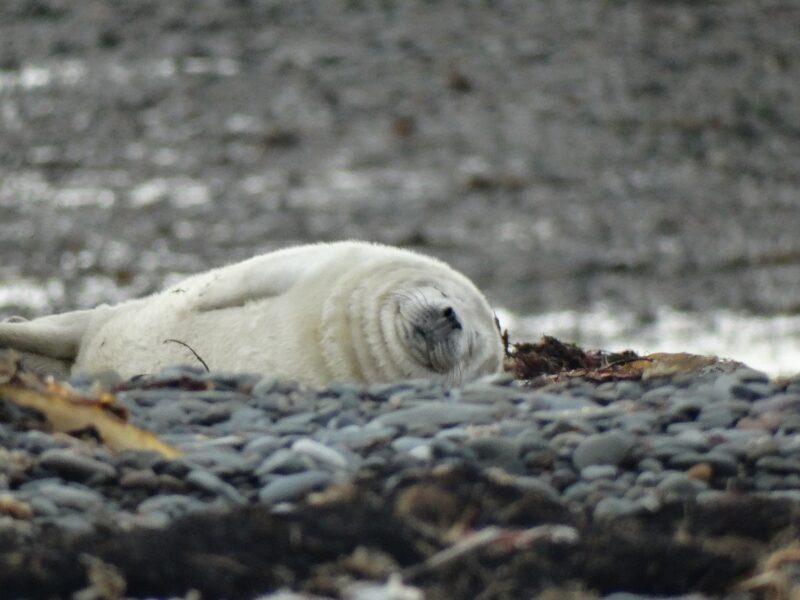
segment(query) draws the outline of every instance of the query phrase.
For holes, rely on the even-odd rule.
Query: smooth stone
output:
[[[525,473],[525,467],[519,456],[519,448],[515,443],[509,440],[501,438],[479,438],[466,443],[466,447],[474,453],[478,461],[485,466],[491,466],[503,469],[509,473],[521,475]]]
[[[309,492],[327,485],[333,479],[328,472],[316,470],[281,476],[263,486],[258,494],[259,501],[266,504],[273,504],[297,499]]]
[[[228,424],[232,429],[251,430],[262,427],[271,423],[270,419],[266,415],[264,411],[248,406],[243,406],[233,410],[230,414]]]
[[[625,498],[607,497],[599,501],[596,505],[593,512],[593,516],[596,521],[608,521],[638,513],[640,509],[636,502]]]
[[[515,389],[506,387],[500,387],[492,385],[480,385],[472,384],[468,387],[463,388],[459,401],[463,403],[470,404],[510,403],[520,396]]]
[[[674,422],[667,426],[666,430],[668,434],[677,436],[678,435],[686,433],[697,432],[702,429],[702,425],[694,421],[688,421],[684,422]]]
[[[29,492],[29,497],[41,495],[51,501],[58,506],[87,512],[94,510],[103,505],[105,501],[101,495],[93,490],[84,486],[66,485],[48,482],[37,487],[35,493],[31,494]]]
[[[61,514],[51,518],[46,519],[43,524],[46,524],[63,532],[73,535],[83,535],[91,533],[94,529],[93,525],[83,514],[77,513]]]
[[[636,479],[636,485],[645,488],[650,487],[654,487],[661,480],[656,473],[648,471],[639,473]]]
[[[16,448],[35,454],[40,454],[50,449],[70,447],[68,440],[60,439],[43,432],[34,430],[25,432],[17,437]]]
[[[107,480],[114,479],[117,474],[116,468],[111,465],[79,453],[70,449],[55,449],[44,452],[39,459],[39,465],[67,479],[83,480],[94,478],[101,480]]]
[[[783,415],[778,428],[778,435],[789,436],[793,436],[800,433],[800,414],[789,414]]]
[[[212,472],[216,475],[224,477],[252,472],[258,463],[258,457],[253,456],[248,457],[239,452],[222,447],[218,448],[211,447],[187,453],[184,457],[192,469],[199,467]]]
[[[515,487],[526,492],[531,492],[540,494],[554,501],[559,502],[561,501],[558,491],[550,484],[539,477],[527,476],[519,476],[512,479],[511,484]]]
[[[159,423],[162,428],[167,428],[172,424],[187,424],[190,420],[190,416],[178,400],[173,402],[164,402],[157,405],[149,410],[148,418],[151,423]]]
[[[583,481],[578,481],[571,484],[563,490],[562,495],[565,500],[573,502],[581,502],[586,499],[591,492],[595,489],[591,484]]]
[[[800,459],[790,459],[777,456],[765,456],[756,460],[755,465],[756,469],[762,470],[775,473],[800,473]]]
[[[617,476],[618,470],[616,466],[610,465],[591,465],[581,469],[580,473],[581,479],[588,481],[592,481],[600,479],[613,479]]]
[[[747,367],[742,367],[737,369],[732,373],[739,381],[747,383],[769,383],[769,376],[764,372]]]
[[[313,460],[306,456],[299,455],[290,449],[286,448],[280,448],[263,460],[259,466],[254,471],[255,475],[259,477],[273,473],[284,474],[304,472],[310,469],[314,468]]]
[[[348,466],[348,461],[346,457],[334,449],[312,439],[308,438],[300,438],[292,444],[291,449],[296,452],[307,455],[318,462],[326,464],[339,469],[346,469]]]
[[[286,395],[297,390],[299,386],[296,382],[291,381],[280,378],[273,375],[264,375],[253,387],[251,391],[251,395],[262,397],[271,394],[275,394]]]
[[[54,516],[59,513],[59,509],[55,502],[48,498],[42,495],[30,497],[27,501],[28,505],[32,508],[35,514],[39,516]]]
[[[233,486],[208,471],[194,470],[187,475],[186,479],[187,483],[191,484],[200,489],[214,495],[223,497],[232,503],[242,505],[247,503],[247,499]]]
[[[636,400],[640,398],[643,389],[640,383],[633,381],[623,381],[615,382],[617,391],[618,399],[627,399]]]
[[[639,461],[637,466],[640,471],[645,472],[649,472],[658,473],[662,472],[664,468],[662,462],[652,457],[647,456]]]
[[[431,444],[421,444],[410,449],[405,453],[414,459],[422,462],[426,462],[432,460],[434,456],[434,452],[433,448]]]
[[[115,464],[118,468],[122,469],[126,468],[138,470],[143,469],[149,469],[153,467],[164,460],[162,456],[158,453],[153,451],[139,450],[125,450],[116,455]]]
[[[396,433],[396,428],[385,427],[383,428],[367,428],[363,426],[354,424],[344,427],[338,431],[327,434],[324,439],[337,443],[342,444],[353,450],[358,450],[365,449],[375,444],[390,442],[394,437]]]
[[[712,428],[716,427],[725,428],[733,426],[738,418],[729,408],[722,406],[705,407],[696,418],[697,422],[705,428]]]
[[[403,426],[409,429],[437,427],[448,425],[488,423],[496,420],[500,412],[496,406],[473,405],[436,401],[430,401],[410,408],[400,409],[380,415],[371,421],[384,427],[393,426]]]
[[[737,475],[739,468],[738,462],[732,457],[717,450],[706,453],[689,452],[673,456],[669,462],[669,466],[678,469],[688,469],[698,464],[707,463],[712,467],[714,475],[725,476]]]
[[[521,453],[544,450],[549,447],[549,443],[541,431],[532,427],[528,427],[515,437],[515,441],[520,450]]]
[[[128,471],[121,476],[119,482],[120,487],[124,489],[135,489],[156,490],[160,488],[161,484],[160,477],[151,469],[146,469],[142,470]]]
[[[632,413],[630,413],[614,418],[610,425],[609,429],[623,430],[631,433],[644,435],[648,434],[652,431],[659,420],[659,416],[655,412],[648,410],[643,410]]]
[[[179,517],[202,508],[205,506],[202,502],[190,496],[171,494],[165,494],[152,497],[141,502],[137,508],[137,512],[141,514],[147,514],[151,513],[162,514],[169,520],[173,520]]]
[[[777,412],[796,412],[800,411],[800,393],[786,393],[784,394],[778,394],[771,397],[757,400],[750,404],[750,414],[754,416]]]
[[[690,477],[684,473],[670,472],[657,484],[656,489],[666,495],[680,499],[692,499],[699,493],[708,488],[705,483]]]
[[[304,435],[312,433],[316,427],[314,421],[317,417],[316,412],[303,412],[298,414],[287,416],[276,421],[270,428],[270,432],[277,435],[298,434]]]
[[[248,441],[243,448],[243,454],[247,455],[254,454],[264,456],[272,453],[283,445],[283,441],[278,436],[266,434],[267,435],[260,435]]]
[[[532,395],[526,400],[525,404],[529,405],[533,411],[539,412],[543,412],[547,410],[562,411],[575,411],[586,408],[595,407],[596,404],[585,398],[581,398],[568,395],[557,394],[546,392],[537,392]]]
[[[212,405],[195,411],[190,418],[191,423],[210,427],[229,420],[231,413],[231,407],[227,406],[216,406]]]
[[[619,465],[635,445],[636,441],[635,437],[627,433],[615,431],[591,435],[582,440],[575,449],[571,459],[578,471],[592,465]]]
[[[659,404],[673,397],[678,391],[678,387],[673,385],[662,385],[649,390],[643,393],[638,401],[643,404]]]
[[[745,383],[733,385],[730,390],[730,393],[735,397],[750,401],[757,400],[761,398],[769,396],[772,392],[771,386],[765,383],[759,383]]]
[[[430,446],[431,442],[430,439],[421,437],[411,436],[401,436],[392,441],[391,448],[397,452],[408,452],[419,446]]]

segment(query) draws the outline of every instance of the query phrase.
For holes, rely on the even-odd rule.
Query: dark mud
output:
[[[765,313],[797,310],[800,293],[800,216],[797,193],[800,183],[800,7],[788,0],[765,2],[505,2],[500,4],[429,2],[142,2],[10,0],[0,6],[0,242],[4,277],[27,276],[46,283],[43,298],[5,298],[7,312],[38,313],[129,297],[159,288],[167,275],[201,269],[291,243],[353,237],[411,246],[447,259],[474,278],[495,303],[527,313],[606,302],[643,316],[662,304],[688,309],[733,308]]]

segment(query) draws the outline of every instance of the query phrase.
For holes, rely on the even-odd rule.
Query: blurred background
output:
[[[0,315],[32,316],[146,295],[187,274],[291,244],[351,237],[401,245],[443,258],[470,276],[486,293],[516,340],[534,340],[544,333],[595,348],[717,353],[775,373],[800,372],[800,4],[793,0],[655,1],[595,0],[443,1],[117,0],[2,0],[0,15]]]

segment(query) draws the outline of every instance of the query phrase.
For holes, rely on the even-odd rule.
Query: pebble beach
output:
[[[338,385],[316,391],[272,376],[229,375],[179,367],[129,382],[106,381],[133,423],[152,432],[184,453],[172,461],[146,450],[115,453],[95,441],[45,431],[32,413],[7,402],[0,403],[0,583],[6,598],[68,597],[92,586],[85,569],[57,554],[84,547],[81,555],[94,556],[125,581],[117,597],[285,597],[289,590],[307,597],[360,598],[517,597],[532,597],[558,586],[577,586],[587,598],[708,597],[761,598],[736,586],[754,574],[760,556],[797,534],[800,482],[800,378],[771,381],[762,373],[743,367],[719,373],[686,374],[648,380],[595,383],[577,378],[533,388],[505,374],[448,389],[422,380],[372,386]],[[151,545],[143,558],[135,540],[148,533],[156,541],[191,522],[216,524],[251,511],[279,521],[340,506],[337,495],[358,497],[366,486],[386,518],[398,520],[399,535],[423,536],[412,544],[415,554],[378,532],[385,524],[376,521],[376,540],[359,532],[350,553],[334,550],[338,562],[359,549],[380,554],[386,564],[371,574],[350,572],[299,543],[294,552],[307,569],[285,564],[283,578],[250,572],[254,565],[231,568],[236,559],[222,541],[203,540],[178,546],[179,552],[217,555],[202,568],[215,576],[198,577],[186,586],[179,556],[174,567],[148,580],[140,571],[160,553]],[[487,531],[517,535],[538,528],[548,541],[504,551],[505,565],[513,564],[517,552],[560,553],[562,562],[601,531],[636,531],[646,545],[667,543],[664,556],[651,558],[650,573],[641,581],[625,571],[596,574],[589,563],[541,577],[521,578],[498,569],[494,577],[461,591],[431,566],[437,555]],[[462,516],[459,510],[474,503],[446,486],[431,498],[422,491],[454,477],[471,495],[489,485],[502,488],[503,501]],[[479,563],[498,559],[498,541],[491,539],[458,557]],[[727,515],[733,523],[694,523],[695,531],[677,539],[676,509],[685,530],[700,513]],[[696,566],[682,564],[681,551],[697,551],[696,564],[717,560],[719,573],[695,574]],[[309,572],[325,567],[342,572],[329,592]],[[708,541],[740,539],[725,552]],[[76,377],[71,384],[88,392],[95,383]],[[107,547],[109,539],[132,546],[125,552]],[[546,510],[520,510],[519,503],[547,506]],[[516,592],[491,591],[497,581]],[[296,536],[304,536],[307,525],[297,525]],[[40,544],[55,540],[43,556]],[[352,525],[354,531],[370,526],[370,522]],[[240,535],[238,526],[221,537]]]

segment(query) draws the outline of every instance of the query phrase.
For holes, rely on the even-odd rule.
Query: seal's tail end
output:
[[[75,360],[85,333],[93,318],[94,310],[84,310],[64,313],[40,318],[29,321],[22,321],[15,319],[0,323],[0,348],[10,348],[35,357],[45,363],[50,359],[55,363],[68,363]]]

